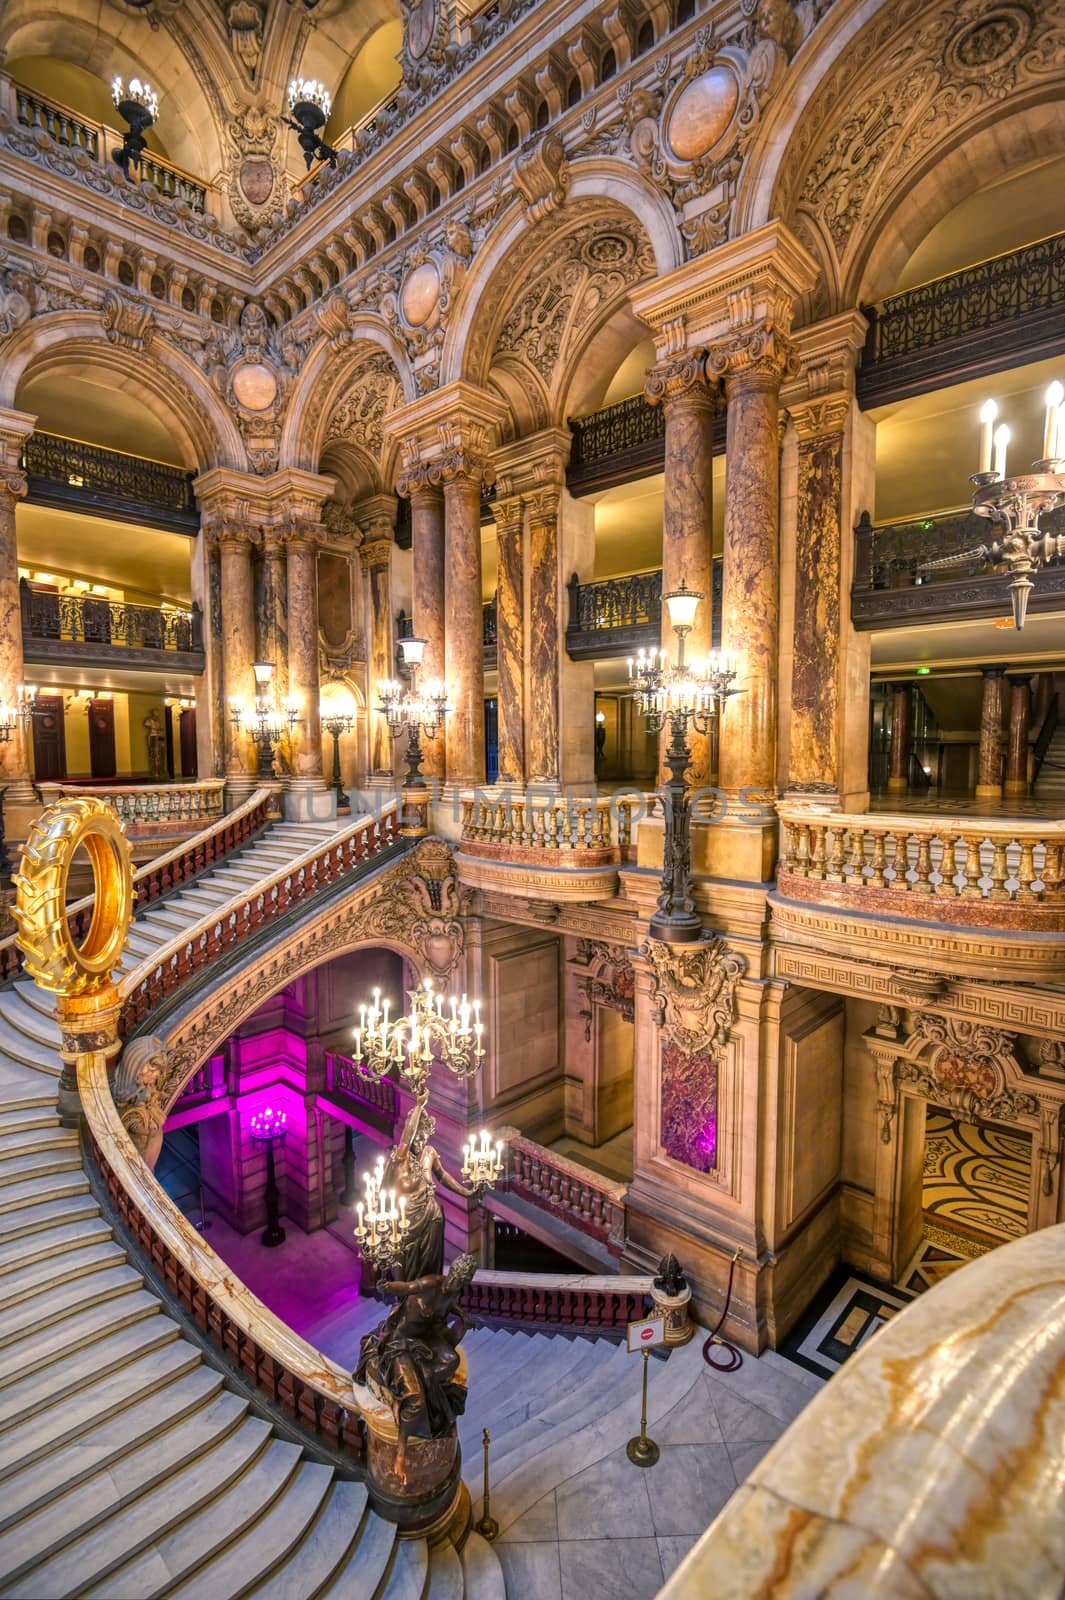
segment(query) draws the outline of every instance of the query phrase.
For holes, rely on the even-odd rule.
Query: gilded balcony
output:
[[[205,669],[200,607],[152,606],[116,601],[89,593],[67,594],[34,588],[23,579],[19,586],[24,659],[29,663],[92,665],[102,667],[160,668],[199,674]]]

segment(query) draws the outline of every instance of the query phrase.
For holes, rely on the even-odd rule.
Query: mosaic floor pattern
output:
[[[948,1113],[930,1106],[926,1118],[923,1205],[927,1224],[973,1239],[986,1249],[1027,1232],[1031,1163],[1031,1139],[1025,1135],[955,1120]]]

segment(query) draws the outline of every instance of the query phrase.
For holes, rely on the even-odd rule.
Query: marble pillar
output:
[[[372,775],[391,777],[394,769],[393,741],[384,715],[377,710],[379,683],[395,678],[395,650],[390,581],[396,510],[394,496],[375,496],[356,508],[355,515],[363,540],[359,550],[360,562],[367,581],[370,613],[369,688],[372,708],[370,723],[370,771]]]
[[[412,546],[412,610],[415,635],[425,640],[420,679],[422,683],[445,679],[445,533],[443,492],[423,474],[407,489],[411,502]],[[445,735],[442,729],[431,738],[422,737],[422,769],[426,776],[443,780],[446,774]]]
[[[486,461],[467,449],[455,448],[442,463],[447,551],[444,579],[445,609],[445,676],[451,709],[446,718],[446,760],[448,783],[471,787],[485,782],[485,764],[483,611],[480,509],[482,487],[490,470]]]
[[[299,701],[300,717],[292,732],[292,765],[295,778],[321,779],[323,769],[319,693],[319,658],[317,596],[317,524],[302,521],[290,525],[285,532],[287,566],[289,694]]]
[[[905,682],[897,682],[892,687],[892,711],[887,792],[895,794],[906,794],[909,788],[909,772],[912,747],[912,684]]]
[[[525,780],[524,653],[525,640],[524,613],[523,509],[521,497],[516,495],[497,500],[494,506],[498,552],[497,584],[498,782],[521,786]]]
[[[244,729],[229,720],[232,700],[240,700],[251,710],[255,701],[255,685],[252,664],[257,654],[252,558],[255,531],[244,523],[225,520],[218,529],[220,568],[224,707],[227,724],[226,775],[245,776],[257,772],[255,745]]]
[[[0,641],[0,705],[16,705],[18,687],[24,680],[24,670],[16,530],[16,507],[27,491],[26,477],[19,463],[24,442],[32,432],[36,420],[32,415],[0,408]],[[27,744],[29,725],[19,718],[7,743],[0,745],[0,777],[3,781],[5,802],[12,805],[32,805],[36,798],[30,778]]]
[[[1008,680],[1010,687],[1006,770],[1004,792],[1006,797],[1025,796],[1029,791],[1029,736],[1031,701],[1031,676],[1027,674],[1010,674]]]
[[[559,733],[559,682],[562,641],[560,630],[558,553],[558,522],[561,487],[551,486],[531,492],[527,498],[529,517],[529,677],[536,691],[531,695],[527,748],[527,764],[530,785],[556,787],[560,784]]]
[[[1002,796],[1002,732],[1005,666],[1001,664],[983,667],[982,699],[979,736],[978,767],[975,794],[977,799],[999,800]]]
[[[276,528],[265,532],[263,550],[264,572],[264,636],[259,642],[264,659],[273,661],[275,666],[271,687],[281,701],[289,692],[288,671],[287,581],[285,544]]]
[[[736,694],[724,711],[720,753],[720,785],[730,795],[747,788],[772,795],[777,788],[776,722],[779,615],[779,521],[780,487],[778,410],[781,380],[791,358],[791,343],[768,328],[710,354],[707,370],[725,374],[727,409],[726,472],[722,617],[722,646],[737,667]]]
[[[712,435],[718,385],[707,377],[704,351],[696,351],[648,370],[644,394],[651,404],[662,404],[665,422],[662,588],[663,595],[685,584],[704,596],[685,644],[687,660],[706,660],[712,644]],[[711,760],[708,737],[693,731],[689,735],[690,756],[689,777],[695,787],[711,782]],[[662,610],[662,644],[669,660],[674,660],[677,643],[664,604]],[[668,776],[668,769],[661,767],[660,777]]]
[[[195,542],[191,563],[191,597],[201,608],[204,652],[204,670],[197,687],[195,712],[196,724],[197,768],[200,779],[224,777],[226,771],[227,717],[224,695],[224,669],[222,655],[222,600],[220,555],[217,540],[210,536],[209,528],[204,524]]]

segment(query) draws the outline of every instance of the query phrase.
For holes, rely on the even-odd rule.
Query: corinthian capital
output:
[[[708,375],[706,365],[706,351],[698,348],[647,369],[645,377],[645,399],[652,405],[662,404],[667,407],[676,402],[713,409],[719,386],[717,380]]]
[[[800,368],[798,352],[789,334],[771,317],[735,328],[726,338],[712,344],[707,356],[708,373],[731,380],[738,379],[777,388],[784,379],[796,375]]]

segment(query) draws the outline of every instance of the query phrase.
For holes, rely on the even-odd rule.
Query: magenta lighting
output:
[[[287,1125],[287,1113],[282,1109],[268,1106],[263,1110],[251,1115],[250,1122],[250,1132],[253,1139],[265,1141],[272,1141],[280,1137],[285,1133]]]

